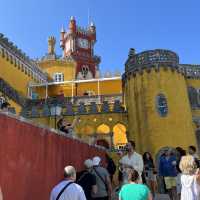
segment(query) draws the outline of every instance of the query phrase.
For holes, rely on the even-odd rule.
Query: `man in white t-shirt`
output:
[[[140,177],[141,180],[141,176],[143,171],[144,166],[142,156],[136,152],[135,151],[135,143],[133,141],[129,141],[129,142],[126,147],[126,149],[128,153],[124,156],[121,158],[119,162],[122,168],[124,169],[128,168],[132,168],[136,170],[139,173]]]
[[[53,188],[51,192],[50,199],[51,200],[56,200],[59,195],[59,200],[86,200],[86,198],[83,190],[82,187],[75,183],[74,182],[76,179],[76,172],[74,167],[72,166],[66,166],[64,170],[64,174],[65,180],[62,181]]]

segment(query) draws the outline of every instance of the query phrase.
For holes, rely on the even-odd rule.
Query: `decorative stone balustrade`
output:
[[[115,113],[122,113],[126,112],[125,108],[119,100],[115,100],[113,103],[109,103],[105,101],[101,104],[96,104],[96,102],[90,102],[92,103],[86,105],[82,101],[79,105],[73,104],[70,102],[61,103],[58,101],[47,101],[49,100],[40,103],[29,100],[27,102],[27,106],[24,107],[22,111],[21,115],[28,118],[47,117],[51,116],[51,107],[55,106],[59,106],[62,108],[61,115],[65,116],[78,115],[96,114]]]
[[[184,69],[184,71],[185,77],[189,78],[193,78],[196,79],[200,78],[200,65],[183,64],[182,64],[178,65],[183,69]]]
[[[26,102],[26,98],[21,95],[11,86],[5,81],[4,80],[0,78],[0,91],[9,98],[11,99],[18,104],[23,107],[25,106]]]

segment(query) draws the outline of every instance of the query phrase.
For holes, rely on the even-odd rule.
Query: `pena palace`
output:
[[[178,54],[170,50],[163,49],[147,50],[138,54],[133,47],[129,50],[122,75],[116,71],[115,75],[107,72],[102,76],[101,69],[101,57],[95,54],[94,49],[97,39],[97,30],[94,23],[90,23],[88,27],[83,28],[79,26],[75,18],[71,17],[68,24],[60,29],[60,39],[53,36],[48,37],[48,51],[43,57],[33,60],[2,34],[0,34],[0,104],[5,101],[9,103],[9,111],[16,115],[33,122],[57,130],[56,123],[60,118],[64,118],[71,123],[76,116],[80,117],[75,129],[78,138],[89,144],[96,144],[104,147],[108,149],[119,149],[125,145],[128,139],[132,139],[136,142],[137,150],[142,153],[146,151],[152,152],[153,155],[157,155],[161,150],[167,146],[173,147],[180,146],[185,149],[190,145],[194,145],[200,148],[200,65],[188,64],[184,64],[180,63]],[[57,55],[55,51],[56,40],[59,43],[62,50],[62,55]],[[115,59],[114,52],[112,59]]]

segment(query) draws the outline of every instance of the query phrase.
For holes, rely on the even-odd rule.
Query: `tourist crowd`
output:
[[[163,193],[168,194],[171,200],[200,200],[200,181],[199,160],[194,146],[190,146],[188,149],[188,153],[180,147],[173,149],[167,148],[155,161],[149,152],[145,152],[143,156],[139,154],[135,151],[135,144],[132,140],[125,146],[125,154],[121,155],[119,162],[115,164],[110,156],[106,154],[106,164],[103,168],[103,163],[100,157],[96,156],[96,157],[85,160],[84,164],[85,168],[82,172],[77,172],[73,166],[67,166],[64,170],[64,177],[66,178],[53,188],[50,195],[50,200],[109,200],[113,199],[122,200],[153,200],[156,193]],[[113,177],[116,172],[119,171],[118,178],[118,184],[117,186]],[[116,165],[116,164],[120,166],[118,171]]]

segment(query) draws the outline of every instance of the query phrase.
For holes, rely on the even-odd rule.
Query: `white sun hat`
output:
[[[99,165],[99,164],[101,160],[101,158],[97,156],[96,155],[93,159],[93,166],[95,166]]]

